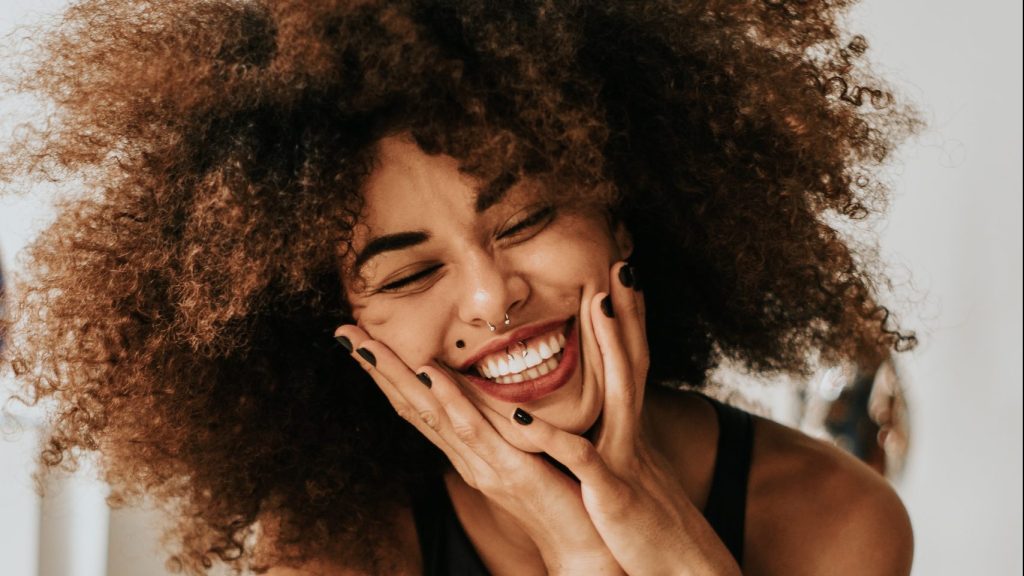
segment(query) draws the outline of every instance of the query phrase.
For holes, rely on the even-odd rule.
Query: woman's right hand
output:
[[[584,506],[579,484],[537,455],[520,450],[509,443],[466,397],[447,373],[432,366],[425,367],[418,373],[413,371],[382,342],[373,340],[356,325],[344,325],[334,335],[348,339],[353,356],[375,381],[400,416],[414,426],[446,455],[463,480],[510,514],[536,544],[549,574],[624,574],[596,530]]]

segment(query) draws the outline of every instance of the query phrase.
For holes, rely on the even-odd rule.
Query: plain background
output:
[[[905,323],[918,329],[922,345],[899,361],[911,400],[912,444],[909,462],[897,485],[910,511],[917,539],[914,574],[1022,574],[1022,231],[1022,9],[1020,3],[989,0],[970,3],[950,0],[868,1],[850,13],[854,30],[865,33],[870,43],[869,57],[900,93],[920,106],[929,129],[903,147],[888,173],[894,189],[888,218],[877,227],[883,254],[891,263]],[[33,434],[27,431],[16,445],[0,436],[0,551],[28,542],[38,519],[23,516],[36,508],[24,463],[30,458]],[[0,199],[0,254],[7,274],[16,269],[17,252],[50,217],[50,209],[36,197]],[[62,5],[61,1],[0,0],[0,33]],[[0,119],[21,111],[26,103],[0,99]],[[13,576],[29,575],[13,566],[0,559],[0,571]]]

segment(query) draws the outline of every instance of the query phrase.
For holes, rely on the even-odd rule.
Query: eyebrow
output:
[[[369,260],[383,253],[412,247],[428,241],[431,237],[429,233],[422,231],[408,231],[381,236],[370,240],[367,244],[357,255],[352,268],[357,271]],[[477,193],[477,199],[474,207],[477,214],[485,212],[504,198],[512,187],[518,183],[519,178],[513,174],[505,173],[495,179]]]
[[[383,253],[412,247],[428,241],[431,237],[429,233],[422,231],[408,231],[380,236],[372,239],[367,244],[356,256],[353,268],[358,271],[367,261]]]

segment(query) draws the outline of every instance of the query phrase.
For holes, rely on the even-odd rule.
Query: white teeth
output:
[[[547,342],[542,341],[538,347],[538,351],[539,355],[542,360],[546,360],[550,358],[553,354],[551,348]]]
[[[534,379],[549,373],[557,367],[560,360],[556,357],[552,357],[536,367],[528,369],[521,373],[495,377],[493,380],[500,384],[505,384],[518,383],[530,379]]]
[[[562,333],[552,333],[547,336],[534,338],[525,342],[521,341],[502,352],[493,354],[477,363],[476,368],[480,375],[500,383],[512,383],[535,378],[547,373],[557,367],[559,361],[556,356],[564,349],[566,339]]]
[[[526,367],[526,365],[522,358],[517,356],[513,356],[509,362],[509,372],[518,374],[523,371]]]

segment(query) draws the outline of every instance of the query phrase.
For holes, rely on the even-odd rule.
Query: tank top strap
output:
[[[719,425],[719,434],[712,483],[703,515],[731,553],[738,564],[742,567],[742,561],[748,480],[750,468],[753,443],[753,422],[750,414],[746,412],[705,396],[715,409]]]
[[[719,425],[719,435],[712,484],[703,515],[738,563],[742,566],[747,489],[753,441],[753,424],[750,414],[702,395],[714,407]],[[424,576],[455,574],[470,576],[483,576],[489,574],[460,524],[441,476],[427,478],[413,492],[413,513],[421,551]]]

